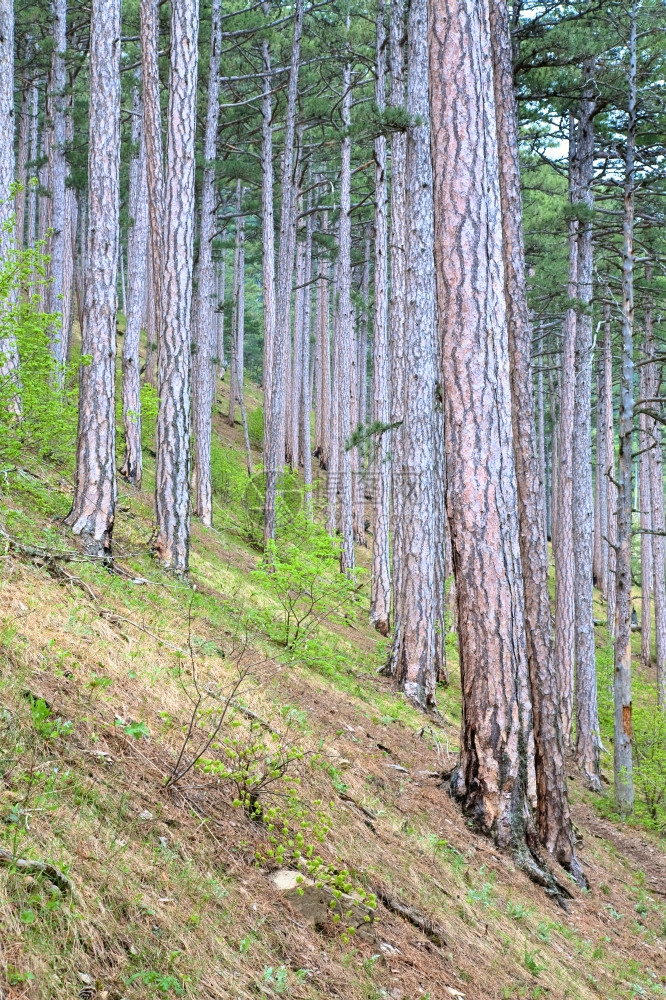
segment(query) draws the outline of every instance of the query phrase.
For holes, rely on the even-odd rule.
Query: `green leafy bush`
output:
[[[0,376],[0,462],[7,466],[19,463],[26,450],[42,458],[51,459],[67,467],[71,466],[75,453],[77,418],[78,363],[67,364],[60,372],[49,347],[59,316],[41,311],[39,305],[39,290],[45,286],[46,258],[39,243],[35,249],[11,251],[0,270],[0,339],[15,341],[19,357],[19,368]]]
[[[248,432],[251,444],[260,450],[263,446],[264,426],[264,412],[262,407],[258,407],[248,413],[247,419],[248,427]]]

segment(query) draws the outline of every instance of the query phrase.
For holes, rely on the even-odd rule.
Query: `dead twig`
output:
[[[429,917],[413,907],[406,905],[387,892],[382,889],[375,889],[374,894],[388,910],[399,916],[421,931],[434,944],[439,947],[444,947],[448,944],[443,930]]]

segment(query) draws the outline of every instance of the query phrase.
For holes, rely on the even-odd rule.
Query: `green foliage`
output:
[[[61,736],[68,735],[73,729],[72,723],[53,716],[51,710],[44,700],[37,698],[29,694],[28,696],[31,717],[34,728],[38,735],[47,740],[54,740]]]
[[[49,348],[59,317],[39,310],[39,290],[46,286],[45,274],[47,259],[40,244],[34,249],[10,252],[0,270],[0,339],[15,342],[18,351],[20,376],[15,368],[0,376],[0,463],[7,466],[19,463],[26,450],[39,457],[51,459],[68,468],[74,459],[77,422],[77,364],[69,364],[59,371]],[[21,417],[16,416],[20,407]]]
[[[248,432],[251,444],[255,447],[259,449],[263,447],[264,425],[264,412],[263,407],[259,407],[250,411],[247,416]]]
[[[525,966],[532,975],[537,976],[548,967],[540,963],[543,959],[542,953],[538,949],[530,951],[525,947],[524,958],[524,962]]]
[[[133,974],[128,980],[128,984],[139,983],[152,987],[152,990],[158,993],[173,993],[178,996],[182,996],[184,992],[183,984],[179,978],[173,975],[164,974],[154,970],[147,970]]]
[[[307,526],[303,547],[293,545],[279,550],[273,542],[269,547],[266,562],[252,575],[270,594],[281,609],[278,617],[269,609],[258,613],[267,634],[290,650],[306,645],[316,634],[323,621],[346,623],[357,616],[361,600],[361,586],[338,571],[338,551],[333,541],[322,531],[312,526]]]

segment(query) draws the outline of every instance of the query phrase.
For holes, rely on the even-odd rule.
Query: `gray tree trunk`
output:
[[[164,237],[162,318],[158,344],[158,386],[159,404],[156,441],[156,494],[157,535],[155,550],[163,565],[181,575],[188,572],[190,529],[189,493],[190,463],[190,386],[192,274],[195,196],[195,150],[199,6],[196,0],[172,0],[169,103],[167,117],[167,151],[164,196]]]
[[[435,590],[435,547],[438,537],[435,524],[435,477],[437,388],[439,377],[435,299],[433,194],[428,87],[428,48],[427,9],[425,0],[411,0],[407,18],[407,112],[419,122],[407,130],[405,179],[406,257],[404,362],[405,371],[404,414],[400,430],[401,444],[402,513],[400,589],[395,591],[395,630],[392,657],[393,672],[398,684],[409,698],[424,708],[434,706],[437,671],[435,660],[435,629],[437,596]]]
[[[215,358],[217,354],[217,336],[214,307],[215,289],[215,269],[213,259],[213,241],[216,229],[215,164],[219,115],[219,69],[222,38],[221,0],[213,0],[211,11],[211,32],[207,98],[207,110],[204,143],[204,167],[201,196],[201,208],[194,316],[194,337],[192,369],[192,396],[194,443],[194,477],[195,487],[194,512],[207,527],[212,524],[211,448],[211,411],[215,387]]]
[[[117,279],[119,232],[121,0],[93,0],[90,33],[90,79],[87,260],[95,263],[87,276],[81,345],[81,353],[90,357],[90,363],[80,368],[78,428],[74,502],[66,521],[75,534],[81,535],[88,550],[96,556],[110,557],[116,503],[115,408],[115,384]]]
[[[34,165],[29,170],[29,180],[30,184],[27,196],[27,222],[26,245],[30,247],[34,246],[37,233],[37,193],[35,184],[36,172]],[[38,148],[38,110],[39,92],[37,80],[33,80],[31,89],[30,108],[30,138],[29,157],[31,165],[36,163]]]
[[[122,355],[122,399],[125,436],[125,453],[120,472],[133,486],[140,487],[142,478],[140,367],[139,347],[141,331],[145,309],[146,289],[146,263],[148,247],[148,215],[145,142],[144,138],[141,75],[139,68],[136,74],[133,103],[132,131],[133,155],[130,163],[128,245],[128,305]]]
[[[590,56],[583,63],[583,94],[581,99],[577,154],[578,166],[578,203],[587,210],[578,228],[577,297],[580,306],[577,312],[575,352],[575,388],[572,467],[572,515],[575,564],[575,647],[576,751],[578,762],[590,787],[601,792],[599,768],[600,738],[597,697],[596,658],[593,606],[593,539],[594,521],[591,440],[591,397],[593,350],[592,337],[593,261],[592,222],[594,168],[595,60]]]
[[[628,117],[625,156],[622,280],[622,361],[620,402],[616,571],[616,621],[614,671],[614,765],[615,803],[622,814],[633,812],[634,800],[632,753],[632,707],[631,654],[632,583],[631,570],[633,463],[632,454],[634,405],[633,388],[634,376],[633,343],[634,303],[633,259],[634,223],[637,71],[636,55],[636,0],[630,7],[629,68],[628,77]]]
[[[12,187],[14,180],[14,31],[14,13],[12,0],[0,0],[0,266],[7,260],[14,246],[14,235],[8,231],[7,226],[13,212]],[[19,357],[14,331],[0,337],[0,377],[7,381],[15,381],[17,392],[12,406],[18,415],[21,409],[19,390]]]
[[[374,445],[373,526],[370,620],[379,633],[387,637],[390,627],[391,593],[390,542],[390,487],[391,481],[389,424],[391,416],[389,331],[388,318],[388,209],[386,136],[378,135],[375,140],[375,205],[373,358],[372,406],[374,422],[381,426]],[[379,110],[383,111],[385,107],[386,43],[385,7],[384,0],[377,0],[375,73],[375,101]]]
[[[52,232],[48,248],[50,256],[50,279],[48,308],[51,313],[60,312],[62,317],[53,330],[52,347],[54,357],[60,369],[58,378],[62,379],[62,367],[66,359],[67,337],[62,324],[63,271],[64,264],[66,229],[65,206],[66,174],[65,143],[66,139],[66,100],[65,96],[66,80],[65,58],[67,37],[66,32],[67,0],[53,0],[53,33],[54,41],[51,72],[52,134],[50,148],[51,155],[50,170],[51,203],[50,226]]]

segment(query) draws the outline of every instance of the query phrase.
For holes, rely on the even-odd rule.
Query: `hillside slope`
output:
[[[575,889],[566,913],[466,824],[441,780],[456,758],[460,712],[454,637],[450,636],[451,686],[438,692],[441,720],[423,718],[377,672],[387,645],[366,623],[364,591],[339,593],[331,570],[300,636],[285,646],[283,592],[261,572],[254,540],[258,500],[245,474],[241,432],[218,420],[216,528],[194,527],[191,585],[164,575],[150,558],[151,469],[140,492],[123,487],[115,533],[116,571],[86,561],[60,523],[72,494],[68,477],[44,463],[8,470],[0,498],[3,545],[0,603],[0,994],[7,998],[191,996],[234,1000],[259,997],[438,1000],[512,997],[607,998],[666,996],[666,847],[656,836],[603,818],[571,768],[573,811],[591,891]],[[298,587],[310,579],[308,565],[295,559]],[[47,870],[18,864],[11,858],[48,863]]]

